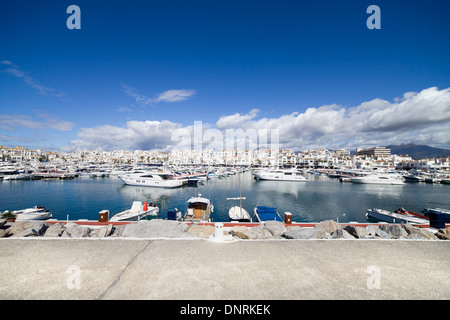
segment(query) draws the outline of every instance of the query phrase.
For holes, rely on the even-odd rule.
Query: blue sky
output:
[[[444,1],[327,1],[313,2],[291,1],[55,1],[1,1],[0,9],[0,144],[59,150],[73,150],[83,148],[132,149],[171,145],[170,133],[177,128],[191,129],[195,121],[201,120],[207,127],[223,130],[232,127],[245,129],[279,128],[282,146],[300,149],[308,147],[348,147],[414,142],[450,148],[449,122],[450,118],[450,40],[449,4]],[[381,30],[369,30],[366,26],[367,6],[377,4],[381,10]],[[73,3],[81,8],[81,30],[68,30],[66,8]],[[341,127],[357,122],[357,126],[344,132]]]

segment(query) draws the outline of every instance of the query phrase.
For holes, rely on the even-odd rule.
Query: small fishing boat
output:
[[[16,215],[16,221],[35,220],[46,220],[52,218],[52,213],[47,209],[45,207],[35,206],[36,207],[19,210],[12,211],[12,214]]]
[[[187,201],[188,207],[184,216],[184,221],[200,222],[201,221],[209,221],[211,213],[213,212],[214,208],[212,204],[209,199],[203,197],[199,193],[197,197],[192,197]]]
[[[230,208],[228,213],[230,221],[246,222],[250,222],[253,220],[252,219],[249,213],[241,206],[234,206]]]
[[[256,206],[254,209],[254,214],[259,222],[272,221],[278,221],[282,222],[281,216],[279,214],[276,209],[277,208],[262,206]]]
[[[241,181],[239,176],[239,197],[232,198],[228,198],[225,200],[239,200],[239,206],[234,206],[230,208],[228,213],[230,221],[243,222],[252,222],[252,219],[249,213],[243,208],[242,207],[242,200],[244,200],[247,198],[243,197],[242,198],[241,189]]]
[[[373,218],[378,220],[387,222],[391,223],[395,223],[418,224],[429,224],[429,220],[402,213],[395,212],[376,208],[371,209],[366,209],[366,218]]]
[[[141,201],[134,201],[132,205],[131,209],[126,210],[118,213],[113,216],[110,220],[111,222],[124,221],[130,221],[149,220],[158,217],[159,209],[157,206],[152,203],[148,204],[147,202],[142,203]]]
[[[424,219],[429,220],[429,216],[428,218],[427,216],[412,212],[413,211],[409,211],[401,207],[400,209],[394,210],[394,212],[403,214],[413,216]]]

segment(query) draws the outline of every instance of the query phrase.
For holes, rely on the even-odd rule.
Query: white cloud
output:
[[[68,94],[43,85],[33,78],[21,70],[13,62],[6,60],[0,62],[1,64],[11,66],[4,71],[8,73],[24,80],[26,84],[33,88],[38,90],[40,94],[45,95],[55,96],[59,98],[63,98]]]
[[[216,127],[220,129],[230,128],[233,127],[240,126],[242,123],[247,122],[255,118],[259,112],[259,110],[257,109],[253,109],[247,114],[242,115],[239,113],[237,113],[233,115],[225,116],[221,117],[216,123]]]
[[[181,125],[165,120],[163,121],[128,121],[125,127],[121,127],[106,125],[90,128],[82,128],[78,134],[79,140],[73,141],[63,149],[68,151],[84,149],[95,149],[110,150],[117,149],[138,150],[153,149],[157,143],[160,147],[164,145],[172,144],[171,139],[172,132],[177,129],[182,127]]]
[[[123,83],[122,82],[122,87],[124,92],[135,99],[137,103],[146,104],[154,104],[162,102],[167,102],[172,103],[186,100],[197,93],[195,90],[188,89],[174,90],[168,90],[164,92],[158,94],[153,98],[149,98],[137,92],[137,90]]]
[[[41,113],[37,116],[45,121],[37,121],[29,116],[21,115],[16,115],[0,114],[0,130],[12,131],[18,129],[26,128],[31,129],[54,129],[60,131],[71,131],[75,125],[73,122],[65,121],[52,116],[47,114]]]
[[[187,89],[189,90],[183,89],[181,90],[169,90],[159,94],[156,97],[153,101],[154,103],[163,102],[177,102],[186,100],[195,94],[196,92],[193,90]]]
[[[326,105],[316,108],[309,108],[302,112],[295,112],[275,118],[257,118],[259,110],[254,108],[247,114],[238,113],[220,117],[214,126],[203,124],[203,135],[208,128],[215,131],[208,131],[208,137],[218,137],[221,133],[224,137],[226,129],[257,130],[278,130],[280,146],[284,148],[304,149],[321,147],[330,148],[349,148],[406,143],[415,143],[450,148],[450,88],[439,90],[436,86],[417,92],[410,92],[391,102],[379,98],[364,102],[355,107],[347,108],[337,105]],[[128,121],[126,127],[103,126],[83,129],[78,133],[77,147],[88,146],[104,149],[153,149],[156,142],[159,146],[175,146],[178,142],[170,140],[172,133],[176,130],[181,134],[192,135],[192,126],[186,126],[168,121]]]

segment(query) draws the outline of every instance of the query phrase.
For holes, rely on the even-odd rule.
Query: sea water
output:
[[[239,201],[225,199],[241,195],[247,199],[241,201],[244,208],[253,216],[254,207],[259,205],[276,207],[281,216],[286,212],[291,212],[293,221],[298,222],[314,222],[332,219],[341,222],[357,221],[362,222],[368,221],[365,215],[367,208],[380,208],[388,210],[394,210],[400,207],[418,213],[425,207],[433,207],[450,208],[450,185],[441,184],[409,183],[402,185],[378,185],[343,183],[336,179],[325,176],[307,174],[308,182],[270,181],[254,180],[251,171],[222,178],[214,178],[194,186],[186,186],[172,189],[129,186],[116,177],[96,178],[78,178],[71,180],[0,181],[0,211],[17,210],[32,207],[36,205],[43,206],[51,211],[56,220],[75,220],[82,219],[97,220],[99,211],[107,209],[111,215],[130,208],[133,201],[144,201],[156,204],[160,209],[161,218],[166,218],[167,210],[176,208],[185,213],[188,199],[199,194],[211,201],[215,207],[211,217],[216,222],[228,222],[228,211],[232,206],[239,205]]]

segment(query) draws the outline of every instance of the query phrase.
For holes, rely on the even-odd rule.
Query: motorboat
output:
[[[125,175],[121,175],[117,176],[127,185],[140,186],[157,187],[168,188],[173,188],[182,186],[184,184],[182,180],[174,179],[172,174],[167,172],[145,172],[141,173],[134,173]]]
[[[149,220],[153,218],[158,218],[159,208],[152,203],[148,204],[150,203],[139,201],[134,201],[132,205],[131,209],[126,210],[118,213],[111,217],[109,221],[113,222],[122,221],[130,221]]]
[[[31,180],[32,178],[32,174],[26,173],[20,173],[16,174],[6,175],[3,177],[3,180]]]
[[[254,214],[258,221],[259,222],[272,221],[276,221],[283,222],[280,215],[279,214],[276,209],[276,208],[272,207],[260,206],[256,206],[254,209]]]
[[[445,220],[448,221],[450,221],[450,210],[441,208],[424,208],[423,211],[425,214],[425,215],[429,216],[434,213],[443,215]]]
[[[391,223],[395,223],[418,224],[429,224],[429,220],[402,213],[385,210],[383,209],[374,208],[372,209],[366,209],[366,218],[374,218],[378,220],[387,222]]]
[[[12,212],[16,217],[16,221],[37,220],[46,220],[52,218],[52,213],[47,209],[45,207],[35,206],[36,207],[19,210],[12,211]]]
[[[402,177],[394,174],[369,174],[368,175],[353,177],[351,179],[352,183],[370,184],[376,184],[397,185],[404,185],[405,183]]]
[[[429,220],[429,216],[428,218],[427,216],[412,212],[413,211],[409,211],[401,207],[400,209],[394,210],[394,212],[403,214],[418,217],[424,219]]]
[[[214,208],[213,204],[211,203],[209,199],[203,197],[199,193],[198,196],[190,198],[187,202],[188,206],[186,212],[184,216],[184,221],[190,221],[194,222],[205,221],[209,221],[211,213],[213,212]]]
[[[273,180],[286,181],[305,182],[308,180],[303,176],[301,172],[297,170],[275,169],[267,169],[269,170],[264,170],[254,171],[253,174],[255,178],[255,179],[264,180]]]

